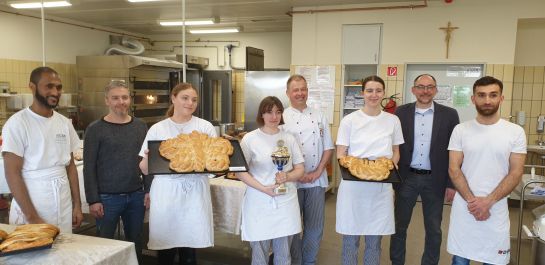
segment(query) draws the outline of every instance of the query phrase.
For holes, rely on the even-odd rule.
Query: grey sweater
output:
[[[140,158],[138,154],[141,148],[147,132],[147,127],[144,122],[136,118],[132,117],[130,122],[122,124],[118,124],[107,122],[103,118],[92,123],[88,126],[85,133],[83,154],[84,168],[84,178],[86,199],[89,204],[100,202],[100,193],[116,194],[133,192],[142,189],[143,183],[139,166]]]

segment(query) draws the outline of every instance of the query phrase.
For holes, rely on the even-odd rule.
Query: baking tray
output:
[[[53,244],[55,241],[58,235],[58,233],[54,238],[52,243],[42,246],[34,247],[23,249],[13,251],[5,252],[0,252],[0,257],[1,257],[20,254],[24,253],[31,252],[39,250],[47,249],[51,249]]]
[[[403,179],[396,168],[394,166],[394,169],[390,171],[390,173],[387,179],[379,181],[373,180],[366,180],[360,179],[352,175],[347,168],[343,168],[345,167],[339,165],[342,177],[343,180],[354,181],[374,182],[383,183],[398,183],[403,182]]]
[[[171,174],[191,174],[214,173],[237,172],[248,172],[248,166],[240,145],[239,140],[229,140],[232,145],[234,150],[232,155],[230,157],[230,165],[228,170],[224,171],[217,171],[191,172],[182,172],[182,173],[171,170],[169,166],[170,161],[160,155],[159,151],[159,147],[162,141],[152,141],[148,141],[148,175]]]
[[[34,251],[46,249],[51,249],[53,244],[53,243],[50,244],[42,246],[29,248],[25,249],[18,250],[7,252],[0,252],[0,257],[1,257],[20,254]]]

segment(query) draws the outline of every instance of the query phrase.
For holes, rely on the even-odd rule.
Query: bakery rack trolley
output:
[[[522,226],[523,218],[523,209],[525,198],[525,191],[528,186],[534,184],[545,184],[545,181],[541,180],[530,180],[522,186],[521,191],[520,197],[519,214],[518,229],[517,244],[516,249],[517,247],[517,252],[516,265],[520,265],[520,260],[521,252],[520,254],[522,240],[521,240],[523,225]],[[533,169],[538,168],[545,169],[545,166],[539,165],[525,165],[524,167]]]

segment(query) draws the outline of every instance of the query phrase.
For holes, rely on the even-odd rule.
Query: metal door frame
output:
[[[222,96],[221,103],[221,120],[216,122],[223,123],[228,123],[232,122],[232,71],[228,70],[220,70],[216,71],[203,71],[203,86],[201,98],[202,114],[202,118],[212,122],[213,107],[212,82],[217,80],[221,81]]]

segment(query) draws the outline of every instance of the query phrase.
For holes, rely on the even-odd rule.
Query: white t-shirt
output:
[[[324,151],[334,149],[328,122],[327,119],[319,110],[308,107],[301,112],[293,107],[290,107],[284,110],[283,117],[285,123],[282,128],[296,137],[300,144],[304,159],[305,172],[312,172],[317,168],[321,160]],[[311,183],[297,183],[298,188],[322,187],[327,188],[328,184],[327,173],[325,169],[319,178],[315,181]]]
[[[2,148],[2,152],[10,152],[23,158],[22,174],[25,176],[35,171],[47,169],[55,167],[64,167],[69,164],[71,157],[71,153],[77,151],[80,145],[80,140],[74,128],[69,119],[54,111],[52,117],[44,117],[35,113],[27,107],[11,116],[3,127],[2,132],[3,143]]]
[[[23,158],[22,175],[31,200],[39,215],[45,222],[56,225],[65,233],[72,233],[72,203],[69,182],[67,177],[66,166],[70,163],[71,153],[76,151],[80,145],[80,140],[70,121],[65,117],[54,111],[52,117],[43,117],[33,112],[29,108],[25,108],[9,118],[2,130],[3,142],[2,151],[12,153]],[[11,224],[23,224],[28,222],[16,200],[11,205],[9,220]]]
[[[512,153],[526,154],[526,138],[524,130],[518,125],[500,119],[497,123],[490,125],[482,125],[475,120],[471,120],[458,125],[453,130],[448,149],[454,151],[460,151],[464,154],[461,169],[467,180],[469,187],[475,196],[487,196],[494,190],[509,172],[509,158]],[[509,260],[510,245],[509,234],[509,218],[506,198],[502,199],[492,206],[490,210],[491,217],[485,221],[478,221],[467,211],[467,203],[457,192],[452,205],[447,248],[449,253],[477,261],[495,264],[507,264]]]
[[[378,116],[370,116],[366,114],[361,110],[357,110],[344,117],[341,121],[337,135],[337,145],[348,146],[348,155],[363,158],[375,159],[381,157],[391,158],[393,154],[392,145],[399,145],[404,143],[403,136],[399,119],[395,115],[382,111]]]
[[[199,132],[208,134],[211,137],[217,137],[215,129],[211,123],[203,119],[194,116],[187,122],[179,124],[173,121],[169,118],[163,120],[155,124],[149,129],[140,151],[139,155],[143,157],[145,155],[144,151],[148,149],[148,141],[157,140],[164,140],[175,137],[182,133],[186,134],[190,134],[194,130]]]

